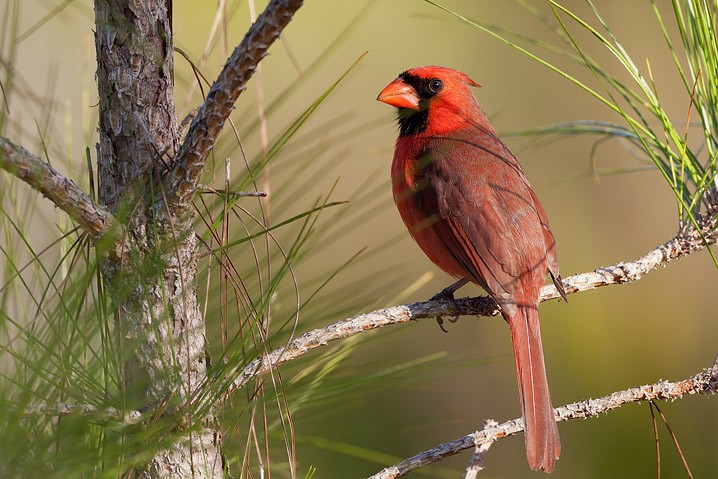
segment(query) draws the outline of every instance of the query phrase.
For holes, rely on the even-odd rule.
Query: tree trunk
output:
[[[179,145],[178,128],[173,97],[173,50],[171,34],[170,0],[95,0],[97,71],[100,113],[98,155],[98,180],[99,200],[127,225],[126,252],[121,261],[110,258],[104,260],[102,271],[113,301],[123,363],[123,384],[127,406],[144,411],[156,407],[165,415],[169,415],[188,432],[166,450],[152,458],[138,476],[147,478],[186,477],[222,477],[221,436],[218,432],[212,410],[193,415],[191,404],[197,390],[207,378],[205,325],[198,306],[196,274],[197,241],[192,228],[192,216],[187,214],[179,218],[153,207],[162,196],[161,183],[154,181],[174,158]]]

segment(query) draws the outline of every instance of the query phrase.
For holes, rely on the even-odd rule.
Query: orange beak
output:
[[[397,108],[406,108],[416,110],[420,110],[419,104],[420,100],[414,88],[406,83],[402,79],[397,78],[385,87],[378,96],[377,100]]]

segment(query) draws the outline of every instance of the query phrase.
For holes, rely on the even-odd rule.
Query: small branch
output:
[[[294,13],[302,6],[304,0],[272,0],[247,33],[241,43],[237,46],[218,77],[208,92],[207,97],[191,124],[171,170],[168,180],[172,194],[169,200],[171,210],[180,214],[190,207],[190,202],[196,191],[206,160],[214,146],[226,120],[229,116],[239,95],[246,89],[246,85],[270,47],[293,17]]]
[[[697,218],[698,230],[694,227],[685,228],[669,241],[659,246],[632,262],[626,263],[621,262],[611,266],[599,268],[594,271],[566,278],[563,282],[567,294],[594,289],[605,285],[630,283],[641,279],[643,275],[674,260],[681,258],[715,243],[718,239],[716,208],[711,208],[708,214]],[[545,285],[542,290],[542,301],[559,298],[558,293],[553,285]]]
[[[131,425],[139,423],[142,417],[140,411],[132,411],[124,412],[112,407],[101,409],[96,406],[87,404],[82,405],[58,402],[53,404],[43,404],[31,405],[23,411],[23,417],[35,416],[56,417],[64,417],[72,415],[79,415],[97,420],[99,422],[104,423],[112,421],[124,423],[126,425]]]
[[[485,441],[481,443],[478,442],[474,444],[474,451],[468,463],[464,479],[476,479],[480,471],[484,469],[484,460],[493,442],[494,441]],[[491,419],[489,419],[484,422],[484,429],[494,428],[498,426],[497,422]]]
[[[0,168],[19,178],[41,193],[66,213],[87,233],[96,241],[109,232],[114,219],[110,213],[98,205],[71,180],[62,175],[46,162],[5,138],[0,137]]]
[[[425,318],[434,318],[438,316],[494,316],[499,314],[499,307],[492,298],[485,296],[471,298],[458,298],[453,303],[445,300],[421,302],[382,309],[340,321],[328,326],[305,333],[283,347],[253,361],[242,370],[229,376],[234,378],[226,394],[229,395],[243,387],[254,377],[265,374],[280,365],[332,341],[349,337],[364,331]],[[706,244],[715,244],[717,237],[715,215],[697,219],[701,231],[691,228],[687,229],[669,241],[659,246],[633,262],[621,263],[568,277],[563,281],[567,295],[613,284],[623,284],[639,280],[645,274],[662,265],[704,248]],[[541,302],[560,297],[553,284],[542,287]]]
[[[224,189],[217,189],[213,187],[207,185],[203,185],[199,184],[197,192],[200,194],[211,194],[219,196],[224,196],[226,195],[231,198],[254,197],[268,197],[267,193],[262,191],[236,191]]]
[[[285,346],[253,361],[243,369],[229,376],[233,378],[224,397],[245,386],[250,380],[329,342],[392,324],[406,323],[413,320],[443,316],[495,316],[500,312],[494,300],[486,296],[473,298],[461,298],[452,303],[444,300],[421,302],[378,310],[341,321],[303,334]],[[564,281],[567,293],[574,293],[612,284],[621,284],[639,280],[645,274],[662,265],[704,248],[706,244],[715,244],[717,235],[715,217],[699,218],[700,231],[690,228],[631,263],[621,263],[568,277]],[[557,409],[557,414],[561,420],[583,417],[591,417],[629,402],[654,399],[672,399],[687,393],[716,391],[718,380],[718,357],[712,370],[677,383],[665,382],[612,394],[602,399],[580,402]],[[27,409],[25,415],[39,414],[62,416],[79,410],[86,414],[131,423],[139,419],[141,412],[131,411],[123,414],[113,409],[102,412],[93,406],[74,406],[66,404],[50,406],[35,406]],[[520,418],[472,435],[469,442],[464,442],[465,438],[449,443],[452,454],[472,446],[483,444],[487,440],[518,433],[523,428]],[[542,301],[559,298],[554,285],[548,285],[543,288],[541,297]],[[460,450],[456,448],[456,441],[460,442]],[[377,477],[400,477],[386,475]]]
[[[650,385],[637,387],[614,393],[598,399],[586,400],[566,405],[555,409],[554,412],[558,421],[595,417],[625,404],[644,401],[669,400],[679,399],[686,394],[707,393],[718,393],[718,358],[712,367],[684,380],[676,382],[663,381]],[[523,422],[520,417],[499,425],[488,427],[450,442],[442,444],[407,459],[393,466],[386,468],[367,479],[392,479],[402,477],[416,469],[433,463],[467,449],[494,442],[501,438],[513,435],[523,430]]]
[[[602,398],[577,402],[554,409],[557,421],[594,417],[632,402],[681,399],[686,394],[712,394],[718,392],[718,355],[712,367],[682,381],[672,382],[664,381],[613,393]],[[483,467],[483,460],[491,445],[499,439],[513,435],[523,430],[522,418],[518,418],[499,424],[492,420],[487,420],[483,429],[453,441],[439,445],[385,469],[367,479],[391,479],[404,476],[413,470],[430,464],[473,447],[476,449],[467,468],[465,478],[473,478]],[[39,416],[52,417],[61,417],[77,414],[88,417],[94,418],[100,422],[116,421],[128,425],[138,424],[143,418],[141,411],[132,411],[122,412],[112,407],[102,409],[92,405],[77,405],[70,403],[46,404],[31,405],[23,411],[23,417]]]

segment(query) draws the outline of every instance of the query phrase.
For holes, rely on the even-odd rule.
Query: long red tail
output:
[[[525,444],[528,463],[532,470],[542,469],[547,472],[552,471],[560,454],[561,448],[558,430],[554,417],[552,404],[546,376],[540,331],[538,307],[534,300],[527,303],[516,297],[516,314],[512,317],[507,317],[511,331],[525,431]]]

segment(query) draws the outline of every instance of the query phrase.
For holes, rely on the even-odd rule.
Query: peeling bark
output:
[[[100,112],[98,160],[99,199],[112,210],[116,209],[139,177],[158,164],[168,164],[175,154],[179,143],[172,84],[173,54],[167,0],[95,0],[96,22],[97,79],[98,83]]]

